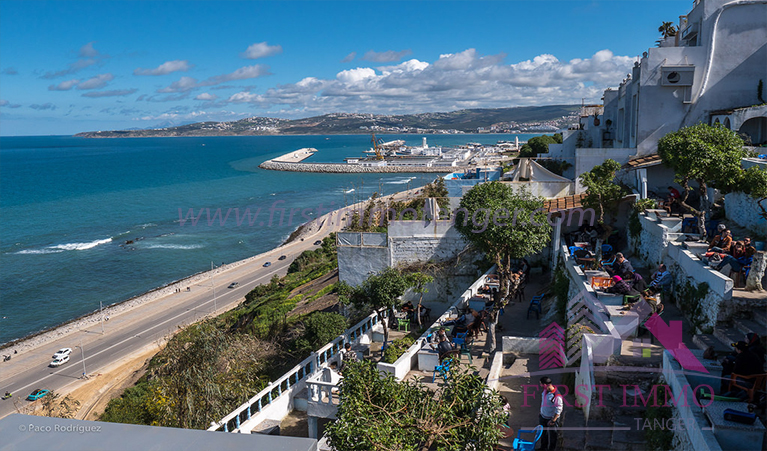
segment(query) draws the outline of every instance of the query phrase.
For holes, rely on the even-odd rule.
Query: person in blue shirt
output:
[[[646,291],[650,294],[656,294],[662,292],[667,292],[670,290],[673,279],[665,264],[660,264],[657,271],[651,275],[651,282]]]

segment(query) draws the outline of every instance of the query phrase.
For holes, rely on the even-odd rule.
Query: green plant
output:
[[[554,279],[551,287],[551,291],[556,298],[557,317],[560,324],[564,324],[566,320],[566,313],[567,303],[569,296],[569,291],[570,281],[565,272],[563,263],[561,257],[554,274]]]
[[[698,228],[705,234],[706,217],[710,215],[710,204],[708,196],[708,187],[715,187],[725,191],[736,189],[743,176],[741,160],[750,154],[743,148],[744,142],[735,132],[727,129],[719,124],[712,126],[700,123],[665,135],[658,143],[658,152],[664,165],[674,170],[676,175],[675,179],[684,189],[682,196],[678,201],[683,208],[693,213],[698,218]],[[701,207],[696,209],[686,202],[690,191],[689,181],[697,181]]]
[[[694,330],[698,330],[702,324],[708,322],[707,315],[703,310],[701,301],[708,295],[709,287],[707,283],[701,283],[694,287],[688,280],[684,285],[676,288],[676,299],[681,311],[686,314]]]
[[[386,349],[382,358],[381,362],[392,364],[412,346],[415,340],[409,335],[393,341]]]
[[[758,101],[762,104],[766,103],[763,97],[763,81],[761,78],[758,83],[757,90],[757,95]]]
[[[665,427],[648,427],[643,430],[646,443],[648,450],[661,451],[672,449],[672,443],[674,434],[673,431]],[[672,407],[664,406],[657,407],[653,406],[648,406],[643,413],[644,418],[654,425],[659,423],[665,425],[669,419],[673,417]]]
[[[488,390],[482,378],[458,365],[451,369],[450,375],[442,386],[433,391],[414,379],[398,382],[392,374],[380,373],[372,362],[360,361],[349,365],[340,386],[340,401],[336,421],[326,427],[326,435],[332,448],[339,451],[399,450],[403,451],[436,450],[494,450],[501,436],[499,426],[506,420],[507,414],[503,411],[498,391]]]
[[[303,321],[304,327],[304,332],[303,336],[296,340],[295,346],[300,355],[306,354],[328,343],[340,335],[348,326],[347,319],[342,315],[336,313],[322,312],[313,312],[306,317]]]

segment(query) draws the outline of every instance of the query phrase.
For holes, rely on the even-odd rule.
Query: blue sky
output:
[[[693,6],[691,0],[599,1],[494,1],[488,2],[262,1],[143,1],[55,2],[3,0],[0,4],[0,135],[72,134],[83,131],[154,127],[209,120],[224,121],[256,116],[295,118],[334,112],[397,114],[488,107],[503,107],[598,102],[605,87],[619,85],[640,53],[654,45],[662,20],[675,22]]]

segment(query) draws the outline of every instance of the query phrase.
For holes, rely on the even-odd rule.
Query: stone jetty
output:
[[[314,154],[317,150],[312,148],[304,148],[264,162],[259,165],[260,168],[270,170],[296,172],[337,173],[445,173],[465,170],[467,167],[447,166],[433,166],[429,167],[425,166],[366,166],[358,164],[336,163],[304,163],[303,160]]]

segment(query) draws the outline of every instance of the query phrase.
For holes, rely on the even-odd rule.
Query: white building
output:
[[[596,106],[585,107],[581,115],[580,129],[563,132],[563,143],[549,146],[551,157],[570,161],[574,166],[564,175],[575,178],[609,157],[623,164],[632,158],[656,153],[658,140],[670,132],[701,122],[711,124],[719,123],[742,134],[755,145],[767,142],[767,86],[759,97],[758,86],[767,82],[767,0],[697,0],[689,14],[680,16],[677,35],[662,40],[659,47],[651,48],[638,59],[631,72],[618,88],[607,89],[604,93],[602,111]]]

